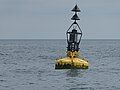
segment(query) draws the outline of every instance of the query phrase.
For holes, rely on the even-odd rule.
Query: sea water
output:
[[[17,40],[0,40],[0,90],[120,90],[120,40],[82,40],[81,44],[80,45],[80,56],[84,56],[88,60],[90,65],[88,70],[84,70],[67,69],[61,70],[55,70],[55,60],[58,58],[65,57],[66,55],[66,46],[67,48],[66,40],[36,40],[19,40],[15,39]]]

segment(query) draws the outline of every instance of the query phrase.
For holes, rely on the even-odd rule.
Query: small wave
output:
[[[2,53],[0,53],[0,55],[5,55]]]
[[[68,90],[96,90],[92,87],[79,87],[81,88],[77,87],[79,88],[71,88]]]
[[[30,68],[26,69],[28,68],[20,69],[10,70],[10,72],[12,72],[22,74],[33,74],[37,72],[38,68],[36,67],[31,67],[33,68]]]

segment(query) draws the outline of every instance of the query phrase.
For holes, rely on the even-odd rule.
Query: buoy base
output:
[[[68,57],[64,58],[56,60],[55,67],[55,69],[88,69],[88,67],[89,65],[87,60],[80,59],[78,58],[73,58]]]

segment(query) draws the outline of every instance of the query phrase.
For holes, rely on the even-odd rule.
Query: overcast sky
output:
[[[0,0],[0,39],[66,39],[66,34],[65,36],[66,31],[72,23],[70,19],[73,15],[74,14],[70,11],[74,6],[77,3],[82,12],[79,15],[79,16],[81,20],[78,22],[83,32],[83,39],[120,39],[120,0]]]

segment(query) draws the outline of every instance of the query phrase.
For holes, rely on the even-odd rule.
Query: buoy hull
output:
[[[83,60],[78,58],[73,58],[68,57],[64,58],[56,60],[55,67],[55,69],[88,69],[88,67],[89,65],[87,60]]]

